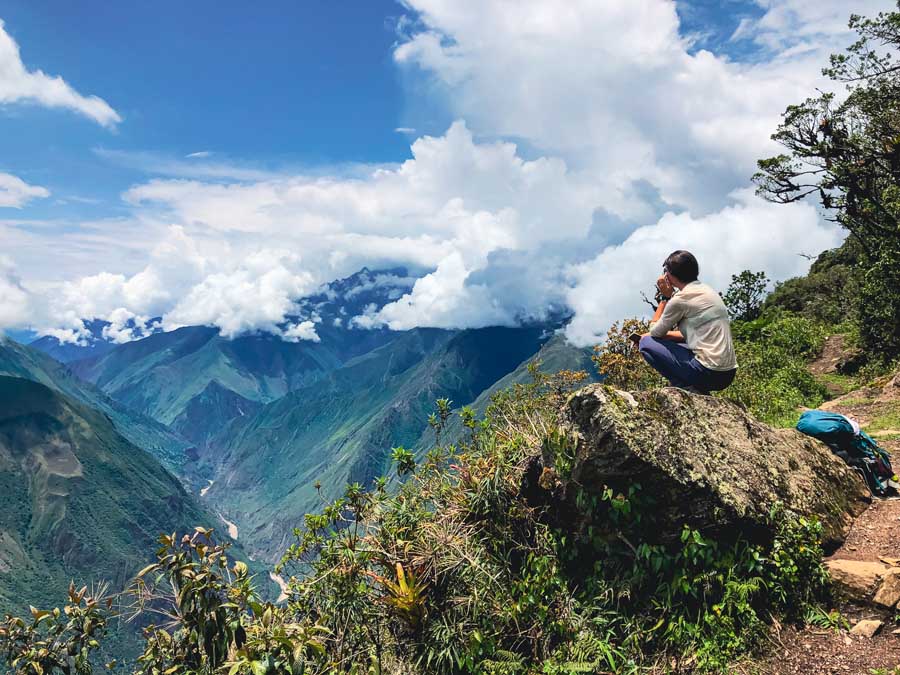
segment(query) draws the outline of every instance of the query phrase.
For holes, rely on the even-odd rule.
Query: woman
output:
[[[639,349],[646,362],[667,379],[673,386],[704,394],[727,388],[734,379],[737,367],[727,310],[719,294],[709,286],[698,281],[699,267],[697,260],[689,251],[678,250],[671,254],[663,264],[664,273],[656,283],[662,298],[651,323],[650,332],[639,339]]]

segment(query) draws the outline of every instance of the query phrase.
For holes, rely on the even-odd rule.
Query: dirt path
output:
[[[849,354],[846,342],[846,336],[842,335],[834,335],[828,337],[825,341],[821,353],[817,359],[809,364],[809,369],[814,375],[819,376],[831,374],[836,372],[840,364],[846,360]],[[844,393],[843,391],[834,391],[833,395]]]
[[[884,621],[884,626],[873,638],[851,635],[848,630],[837,630],[808,625],[800,630],[790,627],[772,630],[772,650],[770,656],[744,672],[755,675],[872,675],[872,670],[884,669],[884,675],[894,675],[893,668],[900,666],[900,636],[892,632],[898,628],[893,619],[893,612],[866,605],[843,603],[837,607],[851,627],[862,619],[876,619]],[[877,560],[883,556],[893,557],[900,556],[900,500],[876,501],[854,524],[852,531],[844,545],[832,555],[832,559]]]
[[[839,630],[810,626],[800,629],[788,627],[774,629],[771,636],[772,646],[770,656],[740,672],[757,675],[841,674],[845,675],[900,675],[900,636],[894,610],[880,608],[868,602],[842,601],[837,608],[851,627],[866,618],[884,621],[880,631],[872,637],[853,635],[846,629]],[[850,392],[830,402],[822,407],[853,417],[891,453],[896,468],[900,461],[900,432],[892,425],[900,412],[900,375],[893,379],[880,382],[875,386]],[[830,560],[875,561],[900,557],[900,500],[875,500],[872,505],[858,518],[843,546],[830,556]],[[831,349],[812,365],[814,374],[821,375],[841,356]]]

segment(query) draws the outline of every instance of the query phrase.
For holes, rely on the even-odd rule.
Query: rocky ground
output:
[[[802,629],[777,626],[772,629],[770,654],[762,661],[743,665],[737,672],[758,675],[832,674],[867,675],[900,675],[900,611],[895,607],[900,594],[900,500],[877,500],[855,521],[846,542],[826,560],[840,595],[836,608],[846,623],[836,627],[808,626]],[[896,469],[900,463],[900,374],[875,385],[843,393],[822,407],[853,417],[891,453]],[[840,361],[842,349],[838,338],[830,338],[821,357],[810,369],[826,383],[835,395],[846,389],[846,381],[834,373],[834,365]]]

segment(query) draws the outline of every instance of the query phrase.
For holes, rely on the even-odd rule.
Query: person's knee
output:
[[[638,345],[640,353],[645,356],[652,351],[653,347],[657,341],[656,339],[649,335],[645,335],[640,338]]]

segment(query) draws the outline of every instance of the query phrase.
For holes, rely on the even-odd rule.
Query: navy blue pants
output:
[[[725,389],[733,382],[737,369],[726,371],[714,371],[702,365],[685,345],[671,340],[659,340],[648,335],[641,338],[639,344],[640,353],[649,365],[669,381],[672,386],[685,389],[692,387],[703,393]]]

